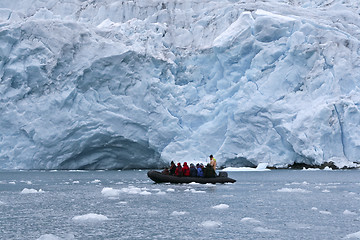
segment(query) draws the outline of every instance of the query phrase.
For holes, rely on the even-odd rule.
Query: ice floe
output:
[[[78,222],[96,222],[109,220],[108,217],[105,216],[101,214],[89,213],[88,214],[76,216],[72,218],[73,221]]]
[[[229,205],[225,204],[221,204],[217,205],[211,207],[214,209],[218,209],[216,210],[224,209],[228,209],[229,207]]]
[[[310,193],[311,191],[305,189],[299,188],[280,188],[282,189],[278,189],[277,192],[290,193]]]
[[[36,189],[32,189],[24,188],[21,192],[21,194],[28,194],[39,193],[43,193],[45,192],[41,189],[37,190]]]
[[[206,228],[214,228],[219,227],[223,224],[222,223],[218,221],[214,221],[208,220],[209,221],[205,221],[199,224],[199,226]]]

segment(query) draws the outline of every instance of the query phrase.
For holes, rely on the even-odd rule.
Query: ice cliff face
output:
[[[360,89],[360,12],[357,1],[297,0],[269,1],[153,0],[116,1],[106,0],[49,0],[1,0],[0,8],[0,168],[95,169],[158,167],[171,160],[192,162],[205,161],[210,153],[216,156],[220,165],[255,165],[260,162],[268,162],[270,166],[282,167],[295,163],[319,164],[332,161],[339,166],[353,166],[360,156]]]

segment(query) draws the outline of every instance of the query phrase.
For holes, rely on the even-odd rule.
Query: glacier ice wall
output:
[[[360,10],[356,1],[285,1],[215,1],[137,0],[132,1],[90,0],[61,1],[21,0],[2,0],[0,7],[0,169],[110,169],[158,167],[170,161],[206,161],[208,154],[214,154],[220,165],[255,165],[260,162],[268,162],[270,166],[282,167],[295,163],[317,164],[332,161],[339,166],[353,166],[360,155],[359,103],[360,63]]]

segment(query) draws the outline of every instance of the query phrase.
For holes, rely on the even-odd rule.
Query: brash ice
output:
[[[98,169],[158,167],[172,160],[194,162],[205,160],[210,152],[216,156],[219,165],[252,166],[264,161],[268,166],[283,167],[294,163],[319,164],[332,161],[339,167],[354,165],[360,155],[359,103],[360,55],[360,21],[358,1],[279,1],[270,0],[253,2],[200,0],[170,1],[149,0],[127,1],[81,1],[1,0],[0,8],[0,169]]]

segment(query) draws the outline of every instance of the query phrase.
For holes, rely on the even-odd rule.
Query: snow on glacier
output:
[[[0,6],[0,168],[91,169],[106,169],[159,167],[170,161],[205,161],[209,154],[215,155],[220,165],[252,166],[265,161],[269,166],[282,167],[295,163],[320,164],[331,161],[340,167],[354,165],[360,153],[359,107],[360,51],[360,12],[357,1],[286,1],[220,1],[161,1],[157,0],[121,1],[80,1],[2,0]]]

